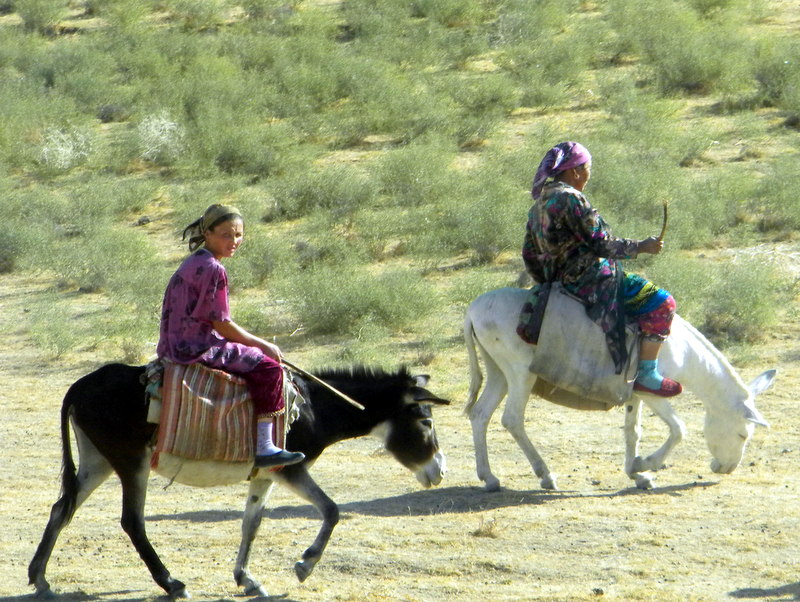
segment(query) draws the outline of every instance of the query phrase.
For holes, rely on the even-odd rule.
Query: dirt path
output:
[[[800,383],[800,344],[791,325],[753,353],[753,361],[741,371],[747,380],[769,366],[780,369],[778,383],[757,403],[773,428],[757,431],[741,467],[731,476],[717,476],[708,470],[709,455],[702,437],[703,408],[688,394],[675,404],[690,430],[649,493],[632,489],[622,470],[621,413],[581,413],[542,403],[530,404],[527,427],[559,478],[560,492],[542,492],[517,447],[495,419],[489,433],[491,459],[505,489],[496,495],[482,492],[475,477],[469,425],[462,413],[467,371],[463,354],[454,354],[449,371],[435,376],[431,388],[454,399],[454,405],[435,412],[442,446],[448,455],[450,474],[440,488],[421,491],[408,473],[382,454],[370,438],[335,445],[313,468],[320,485],[342,506],[342,520],[322,561],[305,585],[297,582],[291,568],[320,526],[314,510],[284,490],[276,490],[256,545],[252,566],[278,600],[547,600],[800,600],[798,560],[800,421],[795,393]],[[8,341],[0,353],[0,377],[4,385],[0,422],[4,467],[0,476],[0,602],[30,599],[26,570],[58,492],[59,453],[58,410],[66,386],[91,366],[71,361],[69,369],[39,360],[26,333],[25,306],[48,285],[36,279],[0,277],[0,325]],[[150,537],[174,575],[186,582],[195,600],[241,600],[231,578],[246,487],[191,489],[152,476],[146,512]],[[111,478],[85,504],[59,540],[47,575],[62,600],[99,601],[164,600],[119,526],[119,484]],[[665,433],[658,420],[646,416],[644,450],[660,445]]]

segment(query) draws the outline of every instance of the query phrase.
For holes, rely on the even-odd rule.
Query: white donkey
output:
[[[488,492],[500,489],[500,481],[490,470],[486,437],[489,420],[506,395],[507,399],[502,417],[502,424],[512,435],[525,454],[544,489],[557,489],[556,480],[526,434],[524,423],[525,408],[537,377],[528,370],[535,350],[515,333],[521,309],[528,295],[528,291],[516,288],[504,288],[485,293],[472,302],[467,311],[464,323],[464,335],[468,350],[471,377],[469,399],[465,410],[471,421],[478,476]],[[712,455],[711,470],[716,473],[730,473],[740,464],[746,444],[757,425],[770,426],[755,407],[754,397],[772,385],[776,371],[768,369],[747,386],[724,356],[700,333],[686,321],[676,316],[669,336],[659,355],[660,368],[701,399],[706,411],[704,431],[707,444]],[[653,487],[653,476],[647,472],[660,469],[669,453],[685,434],[685,426],[666,399],[635,393],[625,404],[625,472],[642,490]],[[670,433],[664,444],[655,453],[643,458],[638,453],[641,431],[641,415],[642,401],[668,425]],[[475,347],[480,350],[486,369],[486,385],[478,398],[482,377]]]

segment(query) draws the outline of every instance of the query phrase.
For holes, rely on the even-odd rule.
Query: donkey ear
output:
[[[764,372],[753,380],[748,386],[749,389],[754,396],[760,394],[771,386],[775,379],[777,371],[775,369],[771,369]]]
[[[763,417],[757,409],[748,405],[743,405],[743,415],[745,419],[757,425],[767,427],[765,428],[770,428],[769,424]]]
[[[418,387],[425,387],[428,383],[430,379],[430,375],[424,374],[414,375],[412,377]]]
[[[437,396],[425,388],[417,387],[412,387],[412,393],[413,401],[416,403],[426,404],[447,405],[451,403],[450,401]]]

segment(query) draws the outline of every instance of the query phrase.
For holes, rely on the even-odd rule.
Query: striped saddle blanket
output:
[[[160,459],[168,454],[182,459],[236,463],[253,463],[255,447],[255,423],[251,401],[245,380],[240,377],[197,363],[186,365],[157,361],[148,365],[147,377],[150,406],[147,421],[159,423],[155,449],[151,462],[153,468],[158,469]],[[287,427],[286,415],[291,413],[289,389],[294,386],[288,374],[284,374],[284,394],[287,399],[286,411],[275,418],[274,434],[277,446],[284,446]],[[163,375],[158,378],[163,365]]]

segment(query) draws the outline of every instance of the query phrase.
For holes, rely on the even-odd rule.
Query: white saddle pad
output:
[[[535,392],[551,401],[583,409],[605,409],[620,405],[630,398],[638,364],[638,327],[629,327],[626,332],[626,344],[629,355],[627,367],[622,374],[616,374],[614,363],[608,350],[605,335],[601,327],[588,317],[583,303],[565,292],[559,283],[553,283],[545,311],[538,343],[529,369],[547,383],[537,383]],[[592,402],[580,407],[580,399],[600,403],[601,407],[592,407]],[[573,395],[559,395],[557,389],[563,390]],[[547,393],[550,389],[553,399]]]

